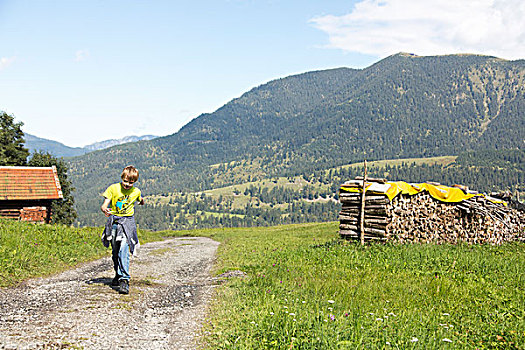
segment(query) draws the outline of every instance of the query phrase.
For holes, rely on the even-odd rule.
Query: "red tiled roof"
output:
[[[24,200],[47,199],[59,199],[63,198],[62,192],[55,167],[0,167],[0,200]]]

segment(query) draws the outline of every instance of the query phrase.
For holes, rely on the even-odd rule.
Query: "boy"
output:
[[[121,175],[122,182],[109,186],[103,194],[105,198],[101,208],[102,212],[108,217],[102,237],[103,243],[107,248],[111,242],[112,250],[112,257],[114,265],[115,275],[111,283],[111,287],[119,287],[119,294],[129,294],[129,282],[130,278],[129,269],[129,262],[130,254],[134,253],[135,246],[139,244],[134,214],[134,209],[135,201],[144,206],[144,200],[141,196],[141,192],[138,188],[134,187],[134,183],[138,180],[139,174],[138,170],[132,166],[127,166],[123,171]]]

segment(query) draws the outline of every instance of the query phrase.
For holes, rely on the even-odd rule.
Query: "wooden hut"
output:
[[[9,218],[23,221],[27,221],[43,223],[49,223],[52,215],[51,206],[53,200],[63,199],[61,188],[56,169],[56,167],[22,167],[6,166],[0,168],[0,217]]]

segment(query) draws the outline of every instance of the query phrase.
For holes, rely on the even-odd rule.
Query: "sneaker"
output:
[[[119,287],[119,280],[121,277],[120,275],[116,274],[114,278],[112,279],[111,284],[112,287]]]
[[[122,294],[129,294],[129,281],[123,279],[119,281],[119,293]]]

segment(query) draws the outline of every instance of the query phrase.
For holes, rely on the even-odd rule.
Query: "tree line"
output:
[[[149,200],[145,206],[137,209],[141,211],[137,218],[140,226],[154,230],[206,228],[213,227],[247,227],[337,220],[341,205],[337,202],[339,187],[346,181],[362,175],[363,168],[351,166],[317,171],[301,176],[302,188],[295,188],[277,185],[277,180],[270,181],[270,185],[250,184],[241,189],[233,189],[233,195],[212,196],[203,192],[198,194],[181,192],[165,194],[164,200]],[[410,162],[403,162],[397,165],[374,166],[369,168],[369,177],[384,177],[391,181],[422,182],[437,182],[448,185],[460,184],[481,192],[509,190],[516,192],[525,193],[525,150],[487,150],[485,151],[463,153],[457,157],[456,161],[447,165]],[[82,218],[81,224],[90,226],[102,224],[100,214]],[[243,206],[235,205],[234,197],[243,197],[247,203]],[[93,205],[99,205],[99,198],[92,198]],[[287,178],[291,182],[295,182],[297,178]],[[227,167],[222,167],[225,172]]]

